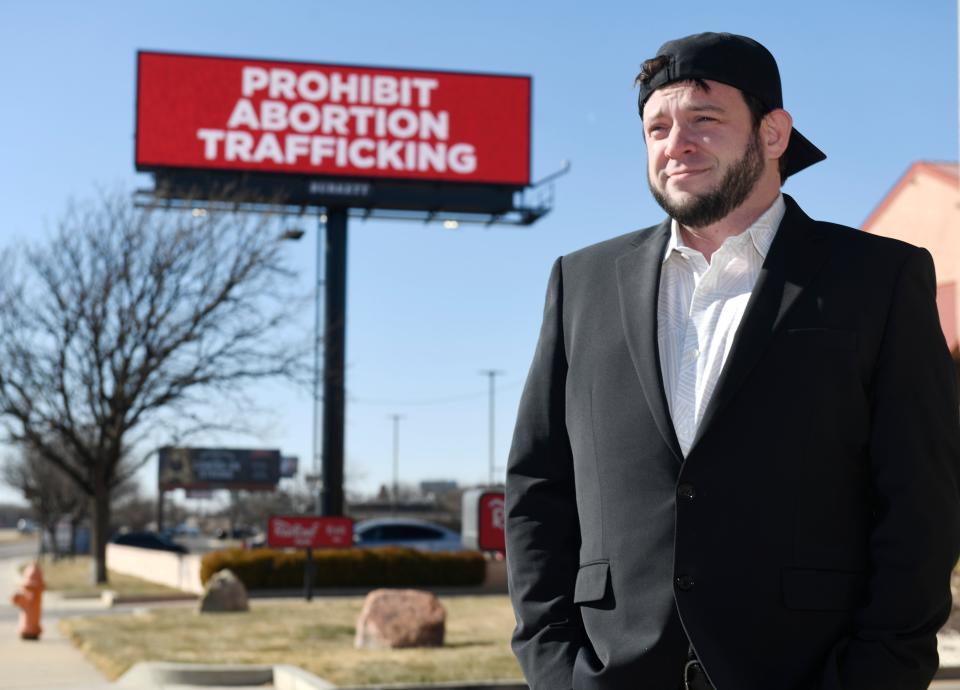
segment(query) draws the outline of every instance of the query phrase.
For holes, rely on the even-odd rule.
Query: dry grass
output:
[[[209,614],[199,615],[191,608],[163,608],[135,615],[63,619],[61,628],[110,679],[116,678],[136,662],[156,660],[199,663],[288,664],[299,666],[338,685],[456,681],[475,679],[520,679],[520,670],[508,646],[514,618],[506,595],[442,598],[447,611],[446,643],[443,648],[395,650],[357,650],[353,648],[354,625],[364,600],[360,597],[317,598],[312,603],[292,601],[252,601],[249,613]]]
[[[7,543],[31,541],[36,541],[38,537],[34,534],[24,534],[15,529],[9,529],[5,528],[0,530],[0,543]]]
[[[109,583],[100,585],[91,585],[91,576],[93,564],[91,556],[78,556],[71,558],[63,558],[56,561],[46,556],[41,562],[46,588],[51,591],[56,591],[68,597],[98,597],[103,590],[112,590],[123,596],[143,596],[177,594],[183,594],[178,590],[150,582],[128,575],[112,572],[108,573]]]

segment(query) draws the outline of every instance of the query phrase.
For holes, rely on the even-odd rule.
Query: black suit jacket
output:
[[[950,611],[949,575],[960,545],[957,478],[960,453],[956,375],[939,326],[932,261],[925,249],[811,219],[787,196],[787,207],[693,446],[684,460],[678,446],[663,389],[657,342],[657,291],[670,222],[592,246],[557,259],[551,274],[539,341],[519,408],[507,478],[507,555],[510,589],[518,620],[513,646],[533,690],[676,690],[691,641],[717,690],[921,690],[937,670],[936,633]]]

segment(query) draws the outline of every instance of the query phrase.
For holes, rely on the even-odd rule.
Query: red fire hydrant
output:
[[[19,632],[22,639],[29,640],[38,640],[42,631],[40,623],[43,592],[45,588],[42,571],[38,562],[32,562],[24,571],[24,578],[19,588],[13,595],[11,599],[12,603],[21,609],[19,620]]]

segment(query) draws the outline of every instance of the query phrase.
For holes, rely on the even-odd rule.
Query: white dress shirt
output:
[[[671,236],[663,259],[658,296],[658,344],[665,391],[677,437],[684,456],[689,452],[704,412],[713,393],[764,260],[785,212],[785,202],[780,194],[770,208],[742,233],[727,238],[707,262],[702,253],[683,244],[677,220],[672,221]]]

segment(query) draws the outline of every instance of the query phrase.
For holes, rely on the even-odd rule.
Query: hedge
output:
[[[364,587],[475,586],[484,582],[486,568],[485,559],[481,553],[473,551],[449,552],[424,552],[398,547],[381,547],[366,549],[314,550],[314,585],[318,587]],[[218,571],[228,567],[249,589],[293,588],[303,586],[306,555],[304,550],[291,551],[272,549],[231,549],[207,553],[202,557],[200,579],[204,584]]]

